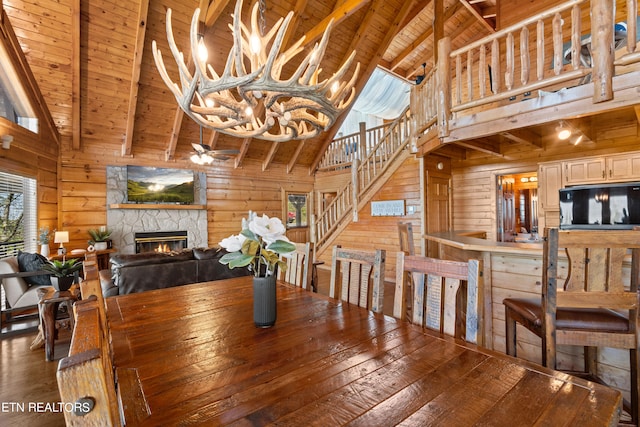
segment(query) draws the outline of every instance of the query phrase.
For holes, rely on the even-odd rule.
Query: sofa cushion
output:
[[[111,256],[110,260],[112,267],[127,267],[160,263],[180,262],[181,261],[193,260],[193,252],[189,250],[179,252],[159,253],[152,252],[135,254],[116,254]]]
[[[194,248],[193,251],[194,258],[197,260],[218,259],[227,253],[224,249],[215,247],[213,248]]]
[[[47,258],[37,253],[30,253],[19,251],[17,257],[18,266],[20,272],[30,272],[42,270],[44,265],[48,263]],[[23,279],[30,285],[51,286],[50,275],[46,274],[44,275],[28,276]]]

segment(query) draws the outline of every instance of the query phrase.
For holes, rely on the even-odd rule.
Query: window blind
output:
[[[36,181],[37,180],[3,172],[0,172],[0,197],[3,203],[3,209],[9,195],[13,194],[15,198],[11,204],[9,212],[3,211],[3,215],[7,214],[10,220],[14,220],[18,218],[22,215],[22,232],[20,236],[15,238],[8,238],[8,236],[3,236],[3,240],[8,239],[0,243],[0,256],[14,255],[19,250],[30,252],[37,252],[37,212]]]

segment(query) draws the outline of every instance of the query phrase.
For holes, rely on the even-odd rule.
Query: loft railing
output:
[[[589,83],[594,85],[593,103],[613,99],[613,77],[617,71],[614,66],[625,66],[640,62],[640,46],[637,41],[638,11],[638,0],[627,0],[624,8],[614,17],[614,0],[571,0],[454,51],[450,50],[450,40],[446,38],[438,41],[438,57],[435,72],[412,90],[411,111],[415,115],[418,135],[436,123],[439,137],[449,136],[449,121],[454,114],[458,117],[473,114],[480,108],[487,109],[489,104],[513,101],[519,96],[532,97],[536,90],[556,90],[574,81],[575,85]],[[616,23],[626,23],[626,31],[616,31]],[[590,22],[583,24],[583,16],[590,16]],[[590,14],[583,11],[588,3]]]
[[[326,150],[318,165],[318,171],[325,171],[345,168],[350,167],[355,157],[362,159],[368,157],[371,152],[376,149],[381,140],[386,137],[390,129],[396,126],[394,121],[370,129],[366,129],[365,123],[360,123],[360,128],[359,132],[337,138],[333,140]],[[408,107],[400,116],[407,115]]]
[[[385,126],[385,132],[379,137],[374,137],[377,142],[372,145],[368,143],[359,145],[360,149],[353,150],[358,154],[352,156],[350,161],[352,180],[341,189],[333,200],[323,211],[314,222],[313,226],[317,254],[320,252],[333,232],[337,229],[343,219],[352,213],[354,220],[357,220],[358,207],[367,192],[381,175],[387,170],[389,166],[407,146],[411,138],[411,126],[407,109],[395,121]],[[379,131],[376,127],[371,136]],[[364,155],[360,159],[359,154]],[[364,135],[361,131],[360,136]]]

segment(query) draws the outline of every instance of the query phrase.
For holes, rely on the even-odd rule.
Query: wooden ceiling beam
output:
[[[271,146],[267,155],[267,156],[262,165],[262,170],[263,172],[267,170],[271,164],[279,147],[280,143],[275,141],[271,143]]]
[[[72,112],[71,116],[72,136],[72,148],[76,150],[80,149],[81,131],[81,38],[81,4],[80,0],[74,0],[72,6],[73,10],[72,17],[72,83]]]
[[[133,54],[134,58],[132,68],[132,72],[127,115],[127,120],[124,140],[122,147],[122,156],[131,156],[136,113],[140,78],[141,66],[144,48],[146,34],[149,0],[141,0],[139,5],[138,14],[138,26],[136,34],[136,41]],[[173,157],[173,152],[170,156]]]
[[[287,172],[288,174],[292,172],[302,151],[302,150],[305,145],[305,140],[300,140],[298,146],[295,151],[288,164],[287,165]]]
[[[200,0],[201,16],[201,22],[204,15],[204,22],[203,20],[205,26],[210,26],[214,24],[220,16],[230,0],[215,0],[211,2],[208,0]],[[203,9],[203,4],[207,4],[207,7]]]
[[[476,4],[472,4],[467,0],[459,0],[462,5],[469,10],[476,19],[488,29],[491,33],[495,33],[496,29],[495,28],[496,26],[495,19],[489,18],[485,18],[483,13],[481,9]]]
[[[514,142],[532,145],[538,148],[543,148],[542,139],[540,135],[530,129],[526,128],[522,128],[520,129],[516,129],[505,132],[500,133],[500,135]]]
[[[369,62],[361,73],[355,86],[356,94],[361,92],[369,77],[375,69],[379,60],[387,49],[395,36],[401,24],[405,19],[408,14],[413,8],[416,1],[423,1],[421,0],[405,1],[402,7],[398,12],[394,20],[385,32],[385,37],[378,46],[376,51]],[[331,129],[326,133],[326,137],[319,150],[309,169],[309,174],[312,175],[315,171],[325,151],[331,142],[335,134],[342,124],[348,112],[343,112],[338,118]],[[350,55],[351,51],[347,51],[347,57]],[[365,28],[362,32],[366,32]],[[340,62],[344,62],[345,58]]]
[[[452,142],[452,143],[465,148],[472,149],[483,153],[502,158],[505,158],[500,149],[500,144],[489,137],[487,138],[473,140],[457,141]]]
[[[405,61],[407,57],[408,57],[431,37],[433,36],[433,26],[432,26],[423,33],[400,53],[395,59],[391,61],[391,70],[393,71],[399,67],[401,63]],[[457,3],[445,11],[444,16],[444,20],[445,22],[460,10],[462,9],[462,4]],[[425,58],[426,62],[431,63],[433,58]],[[411,77],[414,73],[407,75],[407,77]]]
[[[327,16],[318,24],[305,35],[305,45],[312,43],[324,33],[331,19],[334,19],[334,26],[338,24],[371,2],[371,0],[348,0],[336,8],[331,14]]]
[[[249,148],[252,138],[243,139],[239,154],[236,157],[234,164],[234,168],[238,168],[241,166],[244,159],[245,158]]]

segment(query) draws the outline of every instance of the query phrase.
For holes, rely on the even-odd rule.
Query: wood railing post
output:
[[[613,0],[591,0],[591,38],[592,60],[592,76],[594,88],[593,101],[595,103],[606,101],[613,99],[612,79],[614,71],[614,41],[613,39],[615,8]]]
[[[352,200],[353,218],[353,222],[358,222],[358,191],[359,193],[358,186],[359,188],[358,179],[358,175],[359,159],[356,155],[353,160],[352,165]]]
[[[359,145],[360,153],[359,158],[362,159],[366,158],[368,154],[367,145],[367,134],[366,123],[364,122],[359,122]]]
[[[449,136],[449,119],[451,112],[451,78],[450,63],[451,43],[450,38],[446,37],[438,41],[437,88],[437,94],[438,104],[437,109],[438,129],[439,137],[444,137]]]

